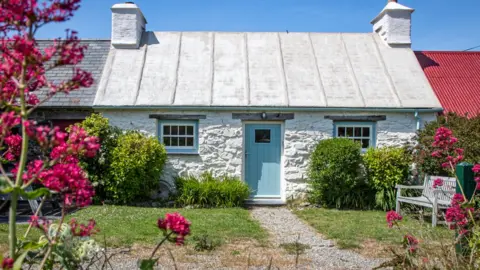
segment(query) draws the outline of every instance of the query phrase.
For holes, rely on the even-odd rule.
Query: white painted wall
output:
[[[216,175],[228,174],[242,178],[242,121],[232,119],[232,112],[200,112],[174,112],[189,114],[206,114],[206,119],[199,121],[199,155],[169,155],[163,178],[171,182],[176,175],[197,174],[209,170]],[[286,181],[286,188],[285,192],[287,199],[300,196],[306,191],[307,186],[305,181],[309,155],[319,140],[332,137],[333,127],[333,121],[324,118],[325,115],[339,115],[339,113],[315,113],[297,112],[294,119],[285,121],[284,127],[285,131],[283,161],[283,174]],[[387,120],[377,122],[377,146],[400,146],[407,143],[413,143],[412,139],[416,130],[416,121],[413,113],[375,113],[387,116]],[[101,113],[109,119],[111,124],[124,129],[135,129],[143,131],[154,136],[157,136],[157,119],[149,119],[149,114],[168,113],[164,111],[150,111],[128,110],[116,111],[108,110]],[[435,120],[435,113],[424,113],[419,115],[422,123]],[[354,113],[344,112],[345,115],[365,115],[365,113]]]

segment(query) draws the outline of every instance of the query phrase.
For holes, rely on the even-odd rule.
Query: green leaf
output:
[[[149,259],[147,260],[140,260],[138,261],[139,267],[142,270],[153,270],[153,268],[157,261],[157,259]]]
[[[18,257],[15,262],[13,268],[15,270],[20,270],[22,269],[22,265],[24,260],[28,253],[28,251],[26,251]]]
[[[12,193],[14,189],[14,187],[7,187],[9,188],[1,189],[0,192],[1,193],[5,194]]]
[[[24,244],[23,249],[28,251],[35,250],[36,250],[45,246],[49,243],[48,242],[47,240],[42,240],[44,241],[35,242],[31,241]]]
[[[32,191],[28,192],[27,192],[23,190],[20,191],[20,195],[25,197],[30,200],[32,200],[38,198],[42,196],[45,196],[50,194],[50,190],[46,188],[39,188]]]

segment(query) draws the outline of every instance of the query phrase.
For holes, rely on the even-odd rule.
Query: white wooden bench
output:
[[[400,214],[400,203],[406,203],[432,208],[432,227],[435,227],[439,223],[445,223],[437,221],[437,214],[440,209],[446,209],[451,206],[451,199],[455,193],[456,183],[456,179],[454,178],[437,176],[426,176],[423,185],[415,186],[397,185],[396,212]],[[408,189],[422,190],[421,196],[413,197],[403,196],[401,192]],[[434,180],[439,178],[443,180],[443,185],[433,189]]]

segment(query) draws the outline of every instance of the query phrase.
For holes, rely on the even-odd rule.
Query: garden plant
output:
[[[475,164],[473,168],[476,184],[472,197],[467,196],[457,176],[456,179],[460,192],[453,195],[450,207],[446,210],[445,219],[449,229],[457,231],[457,236],[450,246],[443,243],[436,249],[422,250],[421,240],[411,233],[406,231],[403,240],[403,244],[405,248],[405,253],[400,253],[394,252],[395,258],[391,261],[387,262],[384,266],[388,265],[400,268],[417,269],[478,269],[480,265],[480,212],[477,192],[480,188],[480,164]],[[451,175],[455,175],[456,165],[464,159],[464,149],[458,147],[458,139],[453,136],[453,132],[449,129],[445,127],[441,127],[436,130],[432,145],[433,150],[431,156],[437,159],[443,169],[447,171]],[[389,211],[386,216],[386,219],[389,227],[394,227],[402,231],[401,221],[403,217],[394,211]],[[432,188],[437,188],[443,185],[441,178],[434,180]]]
[[[85,207],[91,204],[95,191],[85,172],[80,165],[80,159],[95,157],[100,147],[98,137],[90,136],[82,127],[73,126],[68,133],[62,131],[57,127],[39,125],[29,117],[36,108],[58,93],[67,93],[92,85],[93,79],[90,73],[77,67],[83,58],[86,47],[80,43],[76,32],[67,30],[65,39],[57,39],[44,49],[40,49],[35,37],[38,30],[48,24],[68,21],[80,6],[80,0],[53,0],[49,1],[1,0],[0,5],[0,125],[1,162],[14,163],[13,178],[0,164],[0,192],[10,196],[9,222],[9,253],[0,259],[2,269],[21,269],[23,264],[36,264],[39,269],[50,269],[57,267],[68,269],[76,269],[101,248],[90,236],[98,231],[94,219],[83,225],[74,220],[66,221],[65,216],[68,209],[76,207]],[[159,219],[158,226],[164,233],[164,238],[159,245],[168,240],[181,245],[185,236],[189,234],[189,222],[178,214],[168,214],[164,219]],[[42,199],[39,207],[30,220],[30,225],[23,237],[17,237],[16,214],[19,196],[33,200]],[[62,206],[62,215],[58,221],[50,221],[38,216],[46,198],[53,195],[58,197]],[[60,67],[72,69],[71,78],[64,81],[53,81],[48,79],[47,72]],[[29,142],[35,142],[42,149],[42,156],[28,161]],[[152,269],[156,248],[148,261],[140,261],[141,269]],[[37,240],[31,240],[28,236],[33,229],[41,230],[42,236]],[[34,183],[42,186],[32,191],[31,187]],[[20,125],[20,133],[13,132]],[[44,95],[37,94],[41,91]]]

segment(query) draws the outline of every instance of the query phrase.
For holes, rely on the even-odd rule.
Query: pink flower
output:
[[[5,257],[3,260],[1,265],[2,269],[6,269],[5,270],[9,269],[13,269],[14,262],[13,258]]]
[[[432,188],[436,188],[442,186],[443,186],[443,180],[440,178],[436,178],[438,179],[435,179],[432,186],[434,187]]]
[[[418,248],[418,245],[419,241],[413,236],[409,234],[408,234],[404,236],[404,244],[406,248],[407,246],[408,252],[412,254],[416,252]]]
[[[32,215],[30,218],[29,223],[32,225],[30,226],[37,227],[39,226],[39,217],[36,215]]]
[[[442,166],[444,168],[449,168],[453,169],[455,165],[464,159],[463,154],[464,150],[460,148],[456,148],[455,145],[458,141],[457,137],[453,137],[453,133],[450,129],[443,127],[438,128],[434,137],[434,141],[432,145],[436,150],[432,152],[431,156],[436,158],[443,159]]]
[[[393,225],[397,223],[397,221],[401,221],[403,218],[402,216],[395,211],[392,210],[392,211],[387,212],[386,216],[386,220],[390,228],[394,226]]]
[[[456,206],[449,207],[445,215],[445,219],[449,224],[450,229],[454,229],[458,227],[460,228],[468,223],[467,214],[465,210],[459,205],[454,205]]]
[[[70,224],[71,230],[73,235],[83,237],[87,237],[92,235],[98,232],[100,230],[96,228],[95,229],[96,224],[95,220],[91,219],[88,223],[87,225],[82,224],[78,224],[76,220],[72,218],[69,224]]]
[[[172,214],[170,213],[165,214],[165,219],[159,218],[157,224],[160,229],[164,231],[164,234],[171,232],[175,235],[174,239],[177,245],[183,245],[184,241],[184,237],[190,233],[190,223],[182,216],[176,212]]]
[[[472,171],[476,174],[480,173],[480,164],[475,164],[472,169]]]
[[[10,161],[13,161],[16,157],[20,156],[21,150],[22,138],[20,135],[14,134],[16,135],[12,135],[5,137],[4,141],[8,148],[7,149],[6,156],[5,158]]]
[[[40,178],[43,185],[52,191],[57,192],[63,195],[65,205],[70,206],[75,205],[79,207],[83,207],[90,204],[95,193],[92,186],[81,167],[76,163],[71,163],[67,164],[57,164],[40,174]]]
[[[466,201],[465,197],[460,193],[456,193],[452,198],[451,204],[453,205],[451,206],[458,206],[462,204]]]

